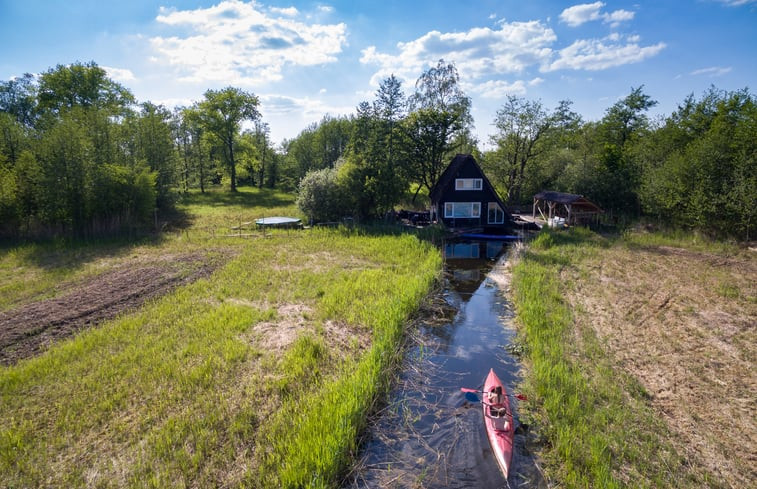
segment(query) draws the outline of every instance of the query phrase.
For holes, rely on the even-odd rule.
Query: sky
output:
[[[61,64],[94,61],[141,102],[149,101],[172,108],[201,101],[206,90],[233,86],[258,95],[263,121],[269,124],[274,143],[297,136],[303,129],[326,116],[352,115],[360,101],[373,101],[380,82],[394,73],[409,96],[419,75],[442,59],[456,64],[462,89],[471,98],[476,137],[486,148],[497,112],[509,95],[540,101],[548,110],[567,99],[585,120],[599,120],[608,108],[638,87],[659,103],[648,114],[653,117],[669,116],[690,93],[699,98],[711,86],[730,91],[748,88],[753,94],[757,84],[757,0],[659,0],[576,2],[525,0],[329,0],[319,1],[149,0],[0,0],[0,81],[27,73],[41,74]]]

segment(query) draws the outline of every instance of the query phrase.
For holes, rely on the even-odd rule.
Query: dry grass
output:
[[[748,250],[732,254],[697,251],[669,246],[618,244],[598,251],[596,256],[563,269],[563,281],[576,285],[566,292],[579,324],[593,329],[615,359],[619,368],[638,379],[648,393],[652,407],[667,424],[672,434],[671,443],[687,461],[699,480],[717,480],[719,484],[732,487],[751,487],[757,480],[757,378],[755,371],[757,336],[757,254]]]

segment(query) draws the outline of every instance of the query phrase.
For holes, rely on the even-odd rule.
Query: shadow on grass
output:
[[[215,207],[234,206],[248,209],[261,207],[266,208],[284,207],[293,205],[295,199],[293,195],[270,189],[261,189],[253,187],[239,187],[237,192],[232,192],[227,189],[218,187],[214,187],[203,193],[196,191],[181,195],[178,203],[182,206],[202,206]]]
[[[166,239],[166,233],[191,229],[197,223],[190,207],[261,209],[291,206],[294,202],[294,196],[274,190],[242,187],[235,193],[219,187],[210,189],[204,193],[195,191],[177,196],[177,204],[174,208],[160,210],[153,221],[139,229],[133,228],[112,235],[82,238],[64,237],[37,239],[5,240],[0,243],[0,260],[9,253],[15,253],[21,262],[52,271],[57,270],[74,269],[102,258],[115,258],[126,255],[137,246],[160,246]]]

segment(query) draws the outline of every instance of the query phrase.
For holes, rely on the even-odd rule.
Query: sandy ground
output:
[[[734,488],[753,487],[757,484],[757,378],[755,367],[757,348],[757,253],[746,250],[736,256],[728,257],[668,247],[626,248],[616,246],[599,252],[599,258],[563,272],[566,279],[578,285],[566,293],[579,319],[593,328],[615,357],[619,367],[636,377],[651,396],[652,406],[667,423],[673,435],[672,443],[693,466],[700,468],[721,483]]]

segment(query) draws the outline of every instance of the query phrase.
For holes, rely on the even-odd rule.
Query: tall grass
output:
[[[351,273],[334,282],[324,295],[319,305],[320,318],[348,322],[354,326],[372,331],[373,344],[370,350],[360,358],[347,360],[338,366],[339,375],[326,380],[320,385],[309,383],[282,399],[282,408],[262,432],[261,436],[270,449],[263,453],[263,459],[256,477],[267,487],[333,487],[356,453],[357,436],[365,426],[366,415],[379,395],[383,394],[387,386],[386,370],[392,366],[397,357],[403,326],[437,277],[440,267],[440,255],[426,246],[417,246],[415,239],[407,236],[399,239],[395,247],[385,240],[362,242],[369,247],[360,251],[376,258],[389,259],[388,253],[393,255],[393,266]],[[302,368],[295,364],[285,368]],[[411,253],[399,253],[406,249]],[[307,355],[301,361],[308,362]]]
[[[190,227],[190,232],[204,237],[188,240],[180,233],[148,246],[156,254],[224,247],[236,249],[230,260],[210,276],[146,304],[141,309],[87,331],[15,366],[0,368],[0,479],[4,487],[213,487],[222,486],[275,487],[332,486],[350,461],[366,412],[384,387],[387,368],[392,365],[404,323],[440,272],[441,260],[437,250],[412,236],[385,236],[339,230],[277,231],[249,240],[228,239]],[[281,305],[300,304],[304,312],[297,319],[301,329],[283,351],[267,349],[256,325],[278,323]],[[194,202],[186,208],[196,226],[228,226],[229,216],[212,196],[193,196]],[[342,348],[324,334],[327,321],[370,336],[370,349]],[[231,203],[234,216],[245,214],[253,218],[267,211],[251,202],[259,196],[253,192]]]
[[[548,475],[565,487],[577,488],[660,487],[676,487],[684,481],[677,480],[677,468],[683,463],[671,447],[660,441],[657,433],[666,429],[647,404],[647,395],[638,382],[614,368],[612,361],[591,328],[581,328],[575,323],[573,313],[562,294],[571,283],[562,279],[561,271],[573,268],[582,261],[590,262],[597,254],[599,248],[609,246],[606,240],[586,230],[573,229],[566,232],[543,231],[530,245],[513,270],[514,301],[518,320],[523,326],[521,336],[526,345],[528,367],[524,387],[532,402],[526,403],[524,419],[533,418],[546,442],[544,452]]]

